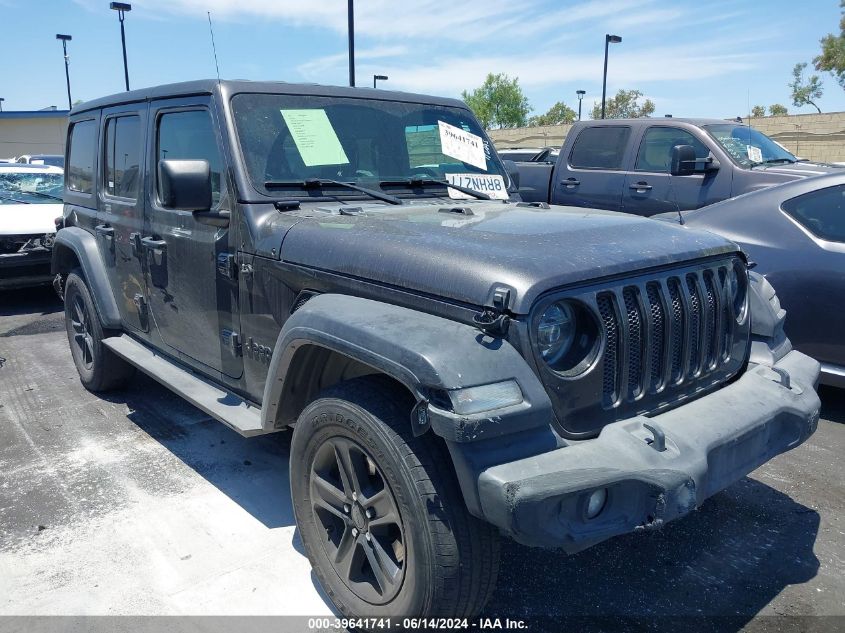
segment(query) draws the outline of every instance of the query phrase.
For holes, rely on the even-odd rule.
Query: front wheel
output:
[[[322,586],[344,617],[390,617],[413,616],[472,617],[482,609],[494,589],[499,561],[499,540],[495,529],[468,514],[446,450],[433,436],[412,437],[409,418],[412,403],[389,381],[366,376],[333,387],[303,411],[294,429],[290,464],[293,505],[306,553]]]

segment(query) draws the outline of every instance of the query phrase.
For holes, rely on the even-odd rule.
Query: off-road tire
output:
[[[430,434],[415,438],[410,431],[410,413],[413,403],[407,393],[391,382],[380,377],[368,376],[347,381],[330,388],[302,412],[295,427],[291,444],[290,473],[294,509],[302,542],[319,582],[340,612],[346,617],[472,617],[480,612],[494,590],[499,566],[499,534],[493,527],[468,514],[447,450],[440,440]],[[392,494],[401,519],[404,558],[402,583],[396,595],[386,603],[379,604],[364,599],[345,582],[330,558],[329,534],[313,504],[312,468],[327,444],[335,447],[338,443],[363,448]]]
[[[114,333],[103,329],[88,289],[81,272],[77,269],[70,273],[65,281],[64,300],[66,329],[73,359],[83,385],[87,389],[93,392],[103,392],[123,387],[131,379],[136,369],[102,344],[103,340]]]

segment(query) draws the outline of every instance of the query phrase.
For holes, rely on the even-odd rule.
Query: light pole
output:
[[[578,100],[578,121],[582,120],[581,119],[582,111],[582,101],[586,93],[585,90],[577,90],[576,92]]]
[[[5,100],[4,98],[0,97],[0,112],[4,111],[3,110],[3,108],[2,104]]]
[[[350,87],[355,87],[354,43],[354,13],[353,0],[348,0],[348,47],[349,51],[348,55],[349,71],[349,83]]]
[[[72,104],[69,74],[69,60],[67,52],[67,42],[72,40],[72,35],[56,34],[56,39],[62,41],[66,74],[66,79],[67,91],[69,110],[72,109]]]
[[[118,11],[120,25],[123,56],[125,80],[125,87],[126,91],[129,91],[129,83],[127,58],[124,25],[125,13],[132,10],[131,4],[119,2],[110,2],[110,9]]]
[[[603,79],[602,101],[601,114],[601,118],[605,119],[606,90],[608,57],[609,43],[621,43],[622,39],[620,36],[607,34],[606,33],[605,40],[604,68]]]
[[[377,81],[385,81],[389,79],[388,76],[384,75],[373,75],[373,88],[375,89],[377,86]]]

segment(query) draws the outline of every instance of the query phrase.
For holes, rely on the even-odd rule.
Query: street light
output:
[[[577,90],[576,92],[578,100],[578,120],[581,121],[582,107],[582,101],[586,93],[586,90]]]
[[[129,86],[128,67],[126,50],[124,25],[125,13],[132,10],[131,4],[119,2],[111,2],[109,8],[118,12],[120,25],[122,46],[125,78],[125,87],[126,91],[129,91]]]
[[[3,108],[2,104],[5,100],[4,98],[0,97],[0,112],[4,111],[3,110]]]
[[[69,110],[72,109],[72,104],[69,74],[69,60],[67,52],[67,42],[72,40],[72,35],[56,34],[56,39],[62,41],[66,74],[67,93],[68,99]]]
[[[384,75],[373,75],[373,86],[374,90],[377,86],[376,84],[378,80],[383,81],[384,81],[388,80],[388,76]]]
[[[601,118],[605,119],[606,89],[608,56],[609,43],[621,43],[622,39],[620,36],[614,35],[606,34],[605,39],[604,71],[603,78],[602,103],[601,112]]]
[[[354,13],[353,0],[348,0],[348,45],[349,83],[350,87],[355,87],[354,43]]]

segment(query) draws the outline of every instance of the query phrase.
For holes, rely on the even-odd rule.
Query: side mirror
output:
[[[212,205],[212,187],[209,163],[205,160],[176,160],[172,159],[159,161],[158,173],[161,204],[166,208],[179,210],[200,211],[208,211]]]
[[[674,176],[685,176],[695,174],[696,161],[695,150],[691,145],[677,145],[672,147],[670,165],[670,173]]]
[[[520,185],[520,173],[518,168],[515,162],[511,160],[503,160],[502,162],[505,169],[509,176],[511,181],[516,189],[518,190]]]

